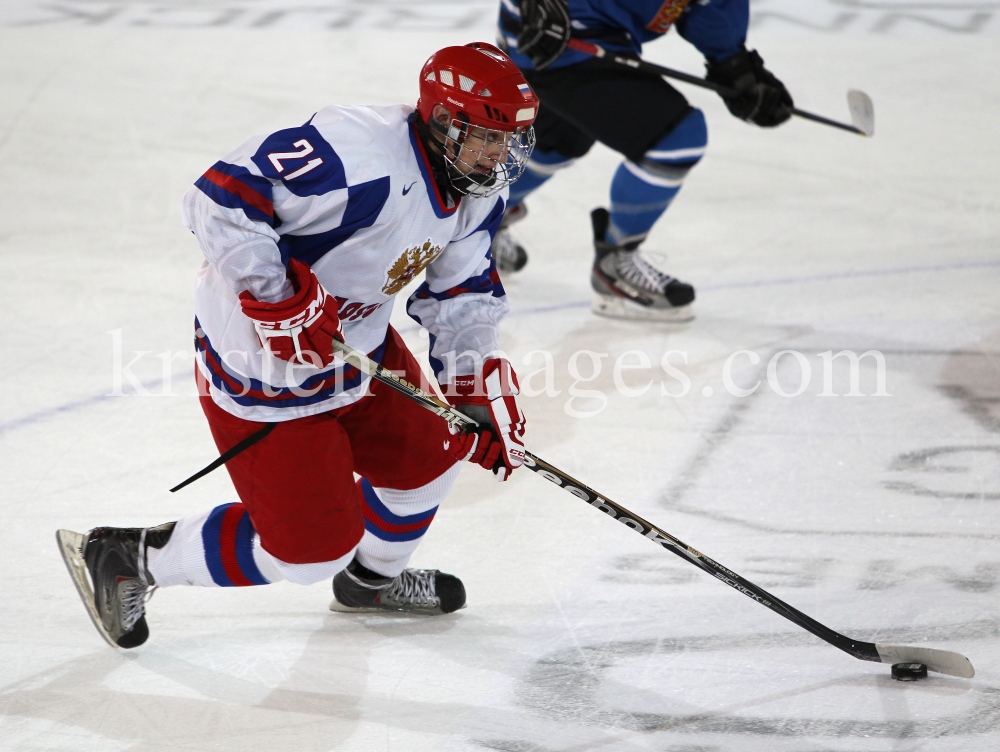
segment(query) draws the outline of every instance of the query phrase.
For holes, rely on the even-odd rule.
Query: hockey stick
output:
[[[688,74],[642,60],[627,57],[609,52],[598,45],[575,38],[571,38],[568,44],[569,48],[600,58],[605,58],[619,64],[671,78],[714,91],[725,96],[735,96],[738,92],[725,86]],[[866,93],[856,90],[849,90],[847,96],[852,125],[846,124],[794,108],[790,111],[793,115],[826,125],[870,137],[874,135],[874,121],[873,104]]]
[[[170,493],[174,493],[218,468],[265,437],[276,427],[278,423],[265,423],[264,427],[244,439],[231,448],[207,466],[169,490]]]
[[[931,671],[966,678],[975,676],[971,661],[959,653],[931,648],[871,643],[851,639],[828,628],[676,538],[536,456],[526,450],[524,466],[654,542],[825,641],[859,659],[890,664],[905,663],[922,663]],[[334,339],[334,352],[343,360],[379,382],[399,392],[446,420],[450,425],[460,428],[478,425],[475,421],[372,361],[363,354]]]

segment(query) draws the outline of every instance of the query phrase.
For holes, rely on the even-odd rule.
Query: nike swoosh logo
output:
[[[414,184],[415,186],[415,182],[413,183],[412,183],[408,186],[404,188],[403,189],[401,194],[405,196],[412,188]]]

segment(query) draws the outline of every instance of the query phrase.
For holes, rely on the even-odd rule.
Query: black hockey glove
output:
[[[707,61],[707,80],[735,90],[736,96],[720,94],[731,113],[738,118],[765,127],[774,127],[786,121],[791,115],[793,100],[782,82],[764,67],[763,60],[756,51],[744,50],[730,57],[717,62]]]
[[[522,29],[517,40],[517,51],[530,57],[535,68],[539,70],[543,69],[553,62],[567,47],[571,33],[568,0],[518,0],[521,16]]]

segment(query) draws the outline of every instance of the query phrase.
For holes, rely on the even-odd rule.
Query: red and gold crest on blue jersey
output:
[[[655,33],[665,34],[690,3],[690,0],[665,0],[653,19],[644,27]]]
[[[386,295],[391,296],[396,294],[404,287],[441,253],[442,247],[434,244],[429,239],[422,244],[406,249],[387,272],[387,280],[381,291]]]

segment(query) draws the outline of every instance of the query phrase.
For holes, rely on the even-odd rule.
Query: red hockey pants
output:
[[[365,528],[360,495],[353,473],[368,479],[374,487],[412,490],[441,477],[457,460],[444,447],[451,438],[444,420],[381,384],[371,381],[369,396],[343,410],[280,422],[271,433],[228,462],[226,467],[266,552],[286,563],[301,564],[332,561],[346,555],[360,540]],[[232,416],[213,402],[202,375],[196,369],[202,405],[220,454],[261,428],[261,424]],[[421,369],[397,333],[390,327],[382,365],[417,385],[427,384]]]

